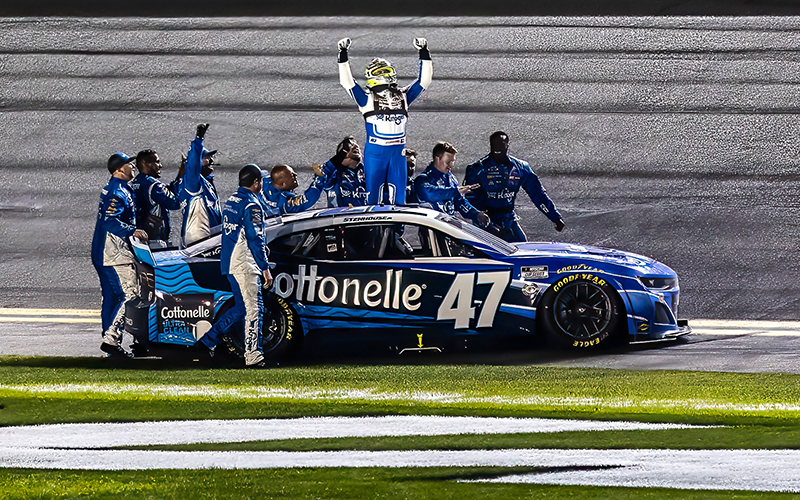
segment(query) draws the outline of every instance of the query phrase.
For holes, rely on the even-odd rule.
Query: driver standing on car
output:
[[[408,107],[431,85],[433,68],[427,40],[420,37],[413,39],[413,45],[419,52],[419,76],[410,86],[398,88],[397,77],[394,67],[385,59],[375,58],[365,67],[366,90],[356,83],[352,75],[348,54],[351,41],[348,37],[338,41],[338,66],[340,83],[357,105],[365,121],[367,137],[364,153],[365,178],[368,194],[368,204],[377,205],[385,199],[391,204],[405,204],[406,186],[406,158],[402,155],[406,140],[406,126],[408,118]]]
[[[136,157],[136,163],[139,173],[133,180],[130,185],[135,196],[137,227],[146,231],[150,240],[160,240],[166,243],[169,239],[171,230],[169,211],[180,209],[180,201],[167,185],[158,180],[161,176],[162,166],[158,153],[151,149],[146,149],[138,153]]]
[[[219,337],[233,324],[238,321],[244,321],[245,364],[249,367],[264,367],[265,363],[261,345],[261,334],[264,312],[262,294],[262,278],[264,288],[269,288],[272,284],[272,279],[267,258],[269,253],[265,240],[264,227],[264,211],[256,196],[262,189],[262,173],[259,167],[249,163],[239,171],[239,188],[226,202],[223,211],[223,228],[220,261],[222,274],[227,275],[235,298],[235,306],[223,315],[198,343],[197,347],[213,350],[219,342]]]
[[[136,228],[136,214],[133,194],[128,184],[133,177],[133,158],[118,152],[109,157],[107,167],[112,176],[102,191],[98,211],[91,252],[92,261],[100,280],[102,297],[101,316],[103,335],[101,350],[113,357],[131,358],[131,354],[123,348],[122,341],[125,322],[125,306],[128,301],[133,300],[138,296],[138,285],[132,249],[129,242],[131,235],[142,241],[147,241],[147,234],[144,230]]]
[[[498,236],[509,242],[524,242],[528,239],[519,224],[519,218],[514,211],[515,199],[521,186],[540,211],[555,224],[555,229],[560,232],[565,226],[564,220],[547,194],[538,177],[533,171],[528,163],[508,155],[509,139],[505,132],[497,131],[490,136],[490,153],[480,160],[467,166],[463,185],[480,185],[465,196],[477,208],[487,211],[492,222],[499,230]]]

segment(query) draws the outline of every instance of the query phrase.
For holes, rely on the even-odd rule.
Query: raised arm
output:
[[[409,105],[425,90],[430,86],[432,79],[433,68],[427,40],[424,38],[414,38],[413,43],[414,47],[419,50],[419,72],[418,79],[406,89],[406,97]]]

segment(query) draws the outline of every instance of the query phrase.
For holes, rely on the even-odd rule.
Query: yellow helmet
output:
[[[396,84],[397,80],[395,70],[389,61],[381,58],[374,58],[367,66],[365,71],[366,79],[366,86],[370,88],[381,85],[385,85]]]

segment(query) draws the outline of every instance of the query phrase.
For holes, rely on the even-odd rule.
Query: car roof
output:
[[[314,209],[295,214],[284,215],[280,217],[282,223],[285,224],[297,222],[305,220],[340,216],[374,214],[411,214],[423,216],[434,219],[441,213],[438,211],[418,206],[380,205],[367,205],[369,206],[349,207],[338,207]]]

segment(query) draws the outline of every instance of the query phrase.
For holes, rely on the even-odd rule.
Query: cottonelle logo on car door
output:
[[[372,272],[368,266],[344,264],[336,268],[336,275],[328,275],[317,265],[299,264],[296,273],[282,272],[275,276],[272,290],[275,294],[288,300],[329,307],[399,313],[433,318],[439,321],[454,321],[454,329],[491,327],[502,298],[511,278],[511,271],[507,269],[479,271],[425,271],[418,269],[388,269],[376,266]]]
[[[159,341],[164,342],[193,344],[210,329],[213,318],[213,310],[214,298],[213,294],[197,294],[175,297],[165,294],[158,297],[156,302],[159,337]]]

